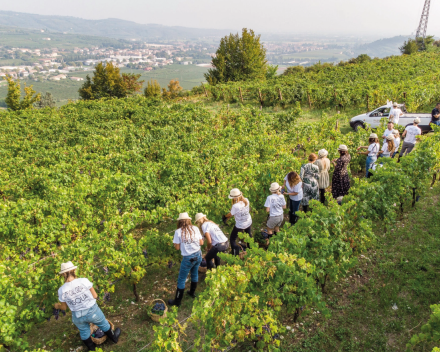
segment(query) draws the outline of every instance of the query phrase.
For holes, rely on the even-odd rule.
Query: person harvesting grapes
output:
[[[404,133],[403,131],[402,137],[404,137],[404,141],[399,155],[399,160],[404,154],[408,154],[411,153],[411,152],[415,146],[416,142],[416,136],[422,134],[421,129],[417,126],[420,122],[420,118],[415,118],[412,126],[408,126],[406,127]]]
[[[369,170],[373,168],[373,166],[377,160],[377,156],[378,156],[380,150],[380,146],[379,141],[377,134],[373,133],[371,133],[369,137],[369,146],[361,146],[357,148],[358,153],[367,155],[366,164],[366,178],[369,178],[371,174]],[[367,149],[367,152],[359,152],[360,149]]]
[[[279,230],[279,228],[282,224],[284,219],[284,215],[283,211],[286,207],[286,202],[284,197],[281,193],[282,187],[276,182],[272,183],[269,189],[272,194],[268,196],[264,205],[264,206],[269,213],[269,217],[267,221],[267,232],[269,236],[274,234],[276,235]]]
[[[380,156],[385,157],[390,157],[395,154],[394,153],[395,149],[394,136],[393,134],[386,136],[386,141],[383,146],[380,152],[379,151]]]
[[[234,216],[235,220],[235,225],[231,233],[230,240],[232,250],[234,255],[238,255],[242,246],[237,245],[238,232],[245,232],[252,236],[251,229],[252,222],[252,218],[250,214],[250,204],[248,199],[244,197],[242,193],[239,189],[235,188],[230,191],[228,198],[232,200],[232,206],[231,211],[223,217],[226,220]]]
[[[202,260],[201,247],[204,242],[199,230],[196,226],[192,225],[191,219],[186,211],[185,213],[180,213],[178,218],[177,229],[175,232],[173,242],[176,250],[180,250],[183,258],[180,267],[175,298],[167,301],[172,306],[180,306],[184,292],[186,279],[189,273],[191,273],[191,287],[188,293],[190,296],[195,297],[195,292],[198,282],[198,269]]]
[[[96,302],[97,296],[92,283],[86,278],[77,278],[76,271],[77,267],[70,260],[66,263],[62,263],[59,274],[63,277],[65,282],[58,290],[58,296],[60,303],[54,305],[55,309],[66,310],[68,306],[72,313],[72,322],[76,325],[79,330],[81,339],[86,346],[91,351],[95,351],[96,346],[91,337],[90,327],[90,323],[95,324],[98,328],[102,330],[107,337],[115,343],[117,343],[122,329],[116,328],[113,332],[109,323],[106,319],[103,313]]]
[[[197,213],[195,217],[196,224],[198,225],[201,230],[202,234],[204,234],[207,242],[207,246],[208,252],[205,256],[206,261],[208,270],[211,270],[214,266],[212,263],[213,258],[216,267],[220,265],[220,259],[217,254],[221,252],[225,253],[229,248],[228,239],[218,225],[212,221],[207,219],[206,215],[201,213]]]
[[[332,195],[334,199],[337,199],[344,196],[348,194],[350,187],[350,181],[348,173],[347,168],[351,160],[351,157],[348,151],[348,147],[345,145],[341,145],[337,148],[340,155],[339,159],[333,159],[332,163],[335,167],[332,180]]]
[[[325,202],[325,189],[329,187],[330,184],[329,179],[330,161],[327,157],[328,153],[326,149],[321,149],[318,153],[318,160],[315,161],[315,165],[318,166],[319,170],[319,175],[318,184],[320,196],[320,201],[323,205]]]
[[[301,166],[300,173],[300,177],[303,183],[303,196],[302,203],[304,212],[309,212],[309,201],[313,199],[315,200],[319,200],[319,190],[318,186],[319,172],[319,168],[314,163],[318,157],[313,153],[308,156],[308,163]]]
[[[400,134],[399,130],[395,129],[396,130],[393,130],[394,141],[395,147],[394,153],[393,153],[392,157],[393,159],[398,152],[400,147],[401,138],[400,140]]]
[[[292,225],[296,223],[299,217],[295,214],[299,211],[299,209],[303,196],[303,192],[302,181],[299,175],[295,172],[289,172],[284,179],[283,187],[288,191],[284,194],[289,196],[289,221]]]

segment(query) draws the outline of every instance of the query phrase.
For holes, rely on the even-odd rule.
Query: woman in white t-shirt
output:
[[[357,148],[359,154],[363,154],[367,155],[366,164],[366,178],[369,178],[371,174],[369,170],[373,168],[373,166],[377,160],[378,155],[380,150],[380,146],[379,141],[377,134],[373,133],[371,133],[369,139],[369,146],[361,146]],[[360,149],[368,149],[368,151],[366,152],[359,152]]]
[[[283,211],[286,207],[286,202],[284,197],[281,193],[282,187],[276,182],[272,183],[269,189],[272,194],[268,196],[264,205],[269,215],[267,222],[267,232],[269,237],[274,234],[276,235],[279,230],[279,228],[282,224],[284,219],[284,213]]]
[[[112,331],[110,326],[103,313],[96,303],[97,295],[91,282],[86,278],[77,278],[76,273],[77,266],[74,266],[71,261],[61,264],[61,271],[58,273],[63,276],[65,283],[58,289],[58,296],[60,303],[55,304],[55,309],[66,310],[68,306],[72,313],[72,322],[76,325],[79,330],[81,339],[90,351],[95,351],[96,346],[91,337],[90,326],[90,322],[99,327],[110,340],[117,344],[121,332],[120,327]]]
[[[235,219],[235,225],[231,233],[230,240],[232,250],[234,255],[239,255],[240,249],[244,249],[247,247],[246,244],[237,245],[236,241],[237,241],[239,231],[248,233],[250,237],[252,237],[251,228],[252,222],[252,218],[250,214],[250,204],[248,199],[244,197],[240,190],[235,188],[231,190],[228,198],[232,200],[232,206],[231,211],[224,217],[227,219],[234,217]]]
[[[392,157],[390,156],[394,155],[395,147],[394,140],[394,136],[393,134],[386,136],[386,140],[382,147],[381,151],[379,152],[380,156],[385,157]]]
[[[208,253],[204,256],[207,263],[207,267],[209,270],[215,267],[212,262],[213,258],[216,267],[220,265],[220,259],[217,254],[221,252],[224,253],[229,249],[229,243],[227,238],[223,232],[217,224],[212,221],[207,219],[206,215],[201,213],[197,213],[195,217],[196,224],[198,225],[201,232],[205,237],[207,242]]]
[[[286,189],[286,193],[283,194],[289,196],[289,221],[293,226],[297,222],[298,218],[296,214],[299,210],[300,206],[303,196],[303,192],[302,181],[298,173],[294,172],[289,172],[284,179],[283,187]]]
[[[188,293],[191,297],[195,298],[195,291],[197,287],[198,279],[198,269],[202,260],[201,247],[203,244],[203,239],[198,228],[192,224],[191,219],[187,213],[180,213],[178,219],[177,229],[174,234],[173,243],[176,250],[180,250],[183,258],[180,267],[175,298],[167,301],[172,306],[180,306],[183,296],[187,277],[190,272],[191,274],[191,288]]]

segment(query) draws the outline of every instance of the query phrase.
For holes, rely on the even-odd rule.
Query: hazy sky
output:
[[[6,10],[51,15],[62,15],[79,17],[89,19],[118,18],[134,21],[140,23],[154,23],[166,25],[176,25],[190,27],[228,29],[251,28],[260,32],[278,32],[332,34],[373,35],[383,37],[411,34],[417,28],[423,5],[425,0],[268,0],[116,0],[78,0],[74,1],[58,0],[17,0],[3,2],[1,10]],[[440,21],[435,20],[434,15],[440,13],[440,1],[432,1],[430,21],[428,27],[429,34],[440,35]]]

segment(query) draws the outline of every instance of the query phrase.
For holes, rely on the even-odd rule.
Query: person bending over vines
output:
[[[174,299],[169,299],[168,302],[171,306],[180,306],[184,291],[186,279],[189,273],[191,273],[191,287],[189,292],[187,292],[191,297],[195,298],[195,292],[198,282],[198,269],[202,260],[201,247],[203,244],[203,239],[198,228],[191,223],[191,219],[187,213],[181,213],[178,218],[177,229],[175,232],[173,242],[176,250],[180,250],[183,258],[181,264],[178,278],[176,294]]]
[[[68,306],[72,313],[72,322],[76,325],[79,330],[81,339],[90,351],[95,351],[96,346],[91,337],[90,327],[90,323],[97,325],[111,341],[117,343],[122,330],[118,327],[113,331],[109,323],[106,319],[103,313],[96,302],[97,296],[92,283],[86,278],[77,278],[76,273],[77,266],[74,266],[71,261],[61,264],[61,271],[58,273],[63,276],[65,283],[58,289],[58,295],[60,303],[55,303],[55,309],[66,310]]]
[[[198,225],[202,233],[205,237],[207,242],[207,246],[208,252],[205,257],[207,263],[207,267],[210,271],[214,266],[212,262],[213,258],[216,267],[220,265],[220,259],[217,254],[221,252],[225,253],[229,248],[229,243],[227,238],[219,226],[212,221],[207,219],[206,215],[199,213],[195,217],[196,225]]]
[[[284,179],[283,187],[286,189],[286,193],[283,194],[289,196],[289,221],[293,226],[297,222],[299,217],[297,216],[303,196],[303,190],[302,181],[298,173],[294,172],[289,172]]]
[[[239,255],[240,249],[244,249],[246,246],[245,244],[237,245],[238,232],[247,232],[252,238],[251,228],[252,222],[252,218],[250,214],[250,204],[248,199],[244,197],[240,190],[235,188],[231,190],[228,198],[232,200],[232,206],[231,211],[223,217],[226,221],[233,216],[234,216],[236,222],[231,234],[230,240],[232,251],[234,255]]]

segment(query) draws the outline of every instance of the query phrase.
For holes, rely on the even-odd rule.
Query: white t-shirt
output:
[[[417,126],[416,126],[412,125],[414,126],[409,126],[404,129],[407,131],[404,141],[405,142],[413,144],[417,143],[416,142],[416,137],[417,135],[421,135],[421,129]]]
[[[236,225],[235,226],[239,229],[245,229],[252,225],[252,219],[250,213],[249,201],[245,198],[248,204],[247,206],[241,201],[233,205],[230,212],[235,218]]]
[[[384,157],[390,157],[390,152],[388,150],[388,143],[384,143],[384,144],[381,150],[384,152],[381,155]]]
[[[396,137],[394,140],[395,147],[395,151],[397,151],[399,149],[401,140],[400,137]]]
[[[203,238],[197,226],[192,226],[193,232],[192,234],[185,233],[186,237],[183,242],[181,231],[183,229],[177,229],[174,234],[173,243],[176,244],[180,244],[180,248],[182,256],[188,256],[197,252],[200,251],[201,245],[200,247],[200,242]]]
[[[369,145],[368,150],[368,156],[376,156],[379,151],[380,151],[380,147],[379,143],[373,143]]]
[[[403,113],[401,109],[400,108],[396,108],[391,110],[389,116],[393,115],[393,122],[396,126],[397,125],[400,117]]]
[[[281,195],[275,194],[271,194],[273,195],[268,196],[264,205],[265,207],[269,207],[270,209],[270,216],[273,217],[283,215],[283,206],[286,206],[286,202],[284,196],[280,194]]]
[[[94,299],[90,290],[94,285],[86,278],[77,278],[70,282],[67,282],[59,288],[58,293],[59,301],[64,302],[68,305],[69,309],[73,312],[84,310],[90,308],[96,304],[96,299]]]
[[[223,243],[227,241],[228,240],[221,229],[220,229],[218,225],[212,222],[206,222],[202,224],[202,230],[203,234],[208,233],[210,233],[209,234],[211,238],[212,246],[214,246],[219,243]]]
[[[288,197],[292,200],[297,201],[302,200],[303,196],[302,182],[300,182],[292,187],[291,189],[289,182],[288,181],[288,176],[287,176],[283,179],[286,181],[286,185],[287,193],[299,193],[296,195],[291,195]]]
[[[383,135],[386,137],[391,134],[392,134],[393,130],[394,129],[390,130],[387,128],[384,133]],[[386,138],[384,138],[383,140],[385,143]]]

